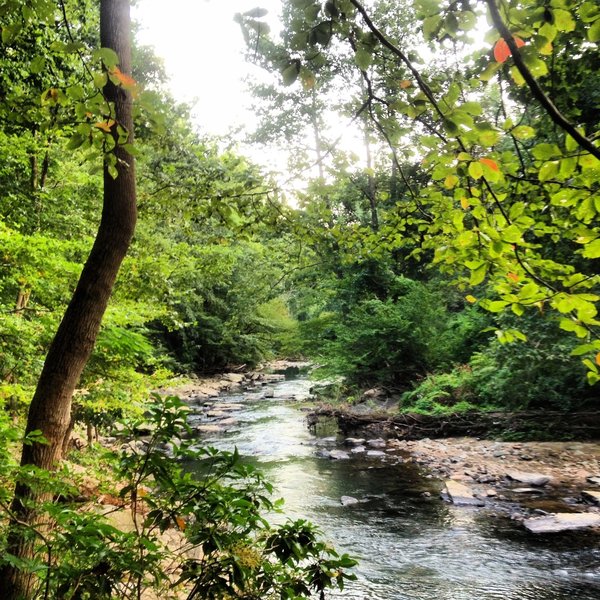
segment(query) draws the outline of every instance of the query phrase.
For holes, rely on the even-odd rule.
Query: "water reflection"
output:
[[[274,389],[275,399],[262,400],[258,397],[230,396],[225,401],[244,403],[244,408],[235,414],[238,425],[226,434],[212,436],[209,440],[215,446],[230,450],[235,446],[251,461],[257,463],[286,501],[286,511],[289,516],[307,517],[316,522],[337,547],[359,558],[358,581],[349,585],[339,598],[358,600],[597,600],[600,596],[600,550],[593,535],[534,537],[513,522],[478,509],[449,506],[439,499],[440,482],[427,478],[412,464],[390,464],[377,459],[355,458],[336,461],[316,457],[317,439],[308,431],[301,412],[295,405],[277,399],[306,396],[309,385],[305,380],[278,383]],[[341,496],[354,496],[360,503],[350,506],[341,506]]]

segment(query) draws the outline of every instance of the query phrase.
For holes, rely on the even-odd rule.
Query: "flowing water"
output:
[[[225,433],[208,435],[205,439],[213,446],[229,450],[235,446],[262,470],[285,502],[288,516],[308,518],[320,526],[326,537],[339,549],[359,558],[358,581],[349,583],[340,598],[374,600],[600,600],[600,536],[593,534],[574,534],[535,537],[509,518],[483,509],[451,506],[439,499],[440,482],[430,478],[413,464],[391,457],[387,460],[354,456],[348,460],[334,460],[318,457],[319,449],[339,447],[338,440],[326,434],[319,435],[309,432],[302,412],[291,398],[301,399],[307,397],[310,384],[307,380],[297,379],[268,385],[275,397],[266,399],[259,392],[224,396],[219,401],[242,404],[242,408],[233,413],[238,423]],[[360,503],[343,507],[339,499],[344,495],[357,498]]]

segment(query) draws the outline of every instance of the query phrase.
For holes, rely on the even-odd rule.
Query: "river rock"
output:
[[[552,533],[576,530],[600,526],[600,514],[584,513],[556,513],[545,516],[531,518],[523,520],[524,526],[533,533]]]
[[[361,445],[357,446],[356,446],[351,449],[350,448],[350,453],[353,454],[360,454],[366,452],[366,450],[365,446]]]
[[[376,448],[379,449],[384,448],[388,445],[387,444],[385,440],[381,438],[377,438],[377,439],[368,440],[366,444],[372,448]]]
[[[345,495],[341,497],[340,501],[343,507],[344,506],[349,506],[354,505],[359,503],[359,501],[356,497],[348,496]]]
[[[316,456],[320,458],[330,458],[330,451],[323,449],[318,449],[316,452]]]
[[[337,449],[329,452],[329,458],[336,460],[342,460],[349,459],[350,455],[346,452],[342,450],[337,450]]]
[[[587,477],[587,481],[595,485],[600,485],[600,476],[589,476],[591,477]]]
[[[228,373],[224,375],[223,374],[222,379],[228,382],[234,383],[238,384],[244,381],[245,377],[244,375],[236,373]]]
[[[598,491],[589,490],[585,490],[581,492],[584,499],[589,500],[596,504],[600,504],[600,492]]]
[[[516,471],[511,471],[507,473],[507,477],[512,480],[532,486],[538,486],[540,487],[545,485],[550,482],[550,477],[542,474],[536,473],[531,473]]]
[[[365,454],[369,457],[382,457],[386,455],[384,451],[378,450],[370,450]]]
[[[524,494],[541,494],[544,492],[538,488],[527,488],[523,487],[525,488],[513,488],[511,491],[515,493]]]
[[[220,403],[216,405],[216,406],[219,411],[235,411],[240,410],[245,407],[244,406],[243,404],[235,403]]]
[[[364,445],[366,439],[362,438],[356,438],[350,437],[345,439],[345,444],[355,446],[360,446]]]
[[[469,488],[460,482],[453,480],[447,480],[445,483],[446,488],[446,493],[451,502],[456,505],[471,506],[484,506],[485,503],[480,499],[475,497]]]

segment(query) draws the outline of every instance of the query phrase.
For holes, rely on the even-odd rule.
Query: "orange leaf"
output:
[[[412,82],[409,80],[404,80],[400,82],[400,88],[402,89],[406,89],[412,86]]]
[[[470,205],[469,201],[466,197],[462,197],[460,201],[462,209],[464,210],[466,210],[468,209]]]
[[[126,88],[130,88],[136,86],[136,81],[130,76],[122,72],[118,67],[114,67],[110,72],[111,75],[118,80],[121,85]]]
[[[185,531],[186,527],[186,523],[184,519],[180,517],[176,517],[176,522],[178,526],[181,531]]]
[[[494,59],[499,63],[505,62],[512,53],[506,41],[502,38],[497,41],[494,47]],[[513,39],[518,47],[521,47],[525,45],[525,42],[521,39],[513,35]]]
[[[508,273],[507,274],[507,278],[514,282],[518,282],[520,280],[519,276],[516,273],[510,272]]]
[[[487,166],[493,170],[499,172],[500,170],[498,165],[494,160],[487,158],[483,158],[479,159],[479,162]]]
[[[595,360],[596,364],[600,366],[600,352],[596,354]]]
[[[112,127],[115,123],[115,121],[113,120],[109,120],[105,122],[96,122],[94,126],[106,132],[106,133],[110,133]]]

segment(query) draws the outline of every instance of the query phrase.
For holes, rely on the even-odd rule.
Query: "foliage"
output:
[[[318,530],[303,519],[271,527],[262,515],[280,506],[270,499],[271,487],[256,470],[240,461],[239,455],[204,447],[192,449],[184,405],[176,398],[155,396],[140,420],[129,422],[123,435],[130,435],[143,424],[153,432],[140,449],[140,442],[130,441],[123,452],[106,458],[118,474],[122,507],[103,515],[93,511],[81,511],[73,500],[79,494],[68,471],[55,475],[46,472],[24,471],[2,455],[3,489],[9,479],[25,477],[61,497],[61,501],[49,501],[43,506],[53,524],[51,531],[35,530],[40,547],[35,560],[19,567],[33,571],[39,580],[37,598],[137,598],[138,594],[151,589],[171,597],[183,588],[190,598],[228,598],[309,597],[330,588],[343,589],[344,582],[354,577],[348,570],[356,563],[346,555],[341,555],[321,540]],[[3,424],[0,429],[4,443],[11,430]],[[133,525],[126,530],[119,529],[115,523],[126,521]],[[3,561],[12,561],[12,556],[4,555]]]
[[[559,0],[544,7],[531,0],[511,0],[498,7],[494,0],[475,6],[437,0],[415,1],[409,18],[396,10],[396,3],[377,1],[364,5],[356,0],[291,2],[284,36],[277,42],[254,13],[238,16],[250,44],[268,68],[279,71],[285,86],[302,83],[306,97],[316,91],[321,77],[332,87],[331,76],[336,71],[338,89],[352,89],[354,104],[369,115],[371,136],[387,146],[379,155],[403,181],[400,200],[387,210],[378,227],[366,228],[355,220],[348,228],[329,222],[327,234],[335,240],[334,248],[376,257],[410,248],[412,257],[427,261],[432,253],[434,263],[459,282],[468,299],[493,312],[509,310],[518,315],[541,308],[560,314],[560,326],[581,339],[577,350],[584,358],[590,384],[598,379],[597,291],[598,223],[595,201],[600,153],[597,146],[598,120],[585,99],[596,94],[595,62],[600,14],[593,2],[577,3]],[[485,11],[491,27],[485,38],[490,50],[471,49],[469,37]],[[416,156],[421,174],[416,180],[407,175]],[[320,198],[325,213],[334,214],[327,196]],[[354,69],[339,70],[340,61],[354,61]],[[441,64],[418,57],[431,53],[440,58]],[[493,53],[501,38],[509,51]],[[512,331],[504,339],[516,338]]]

